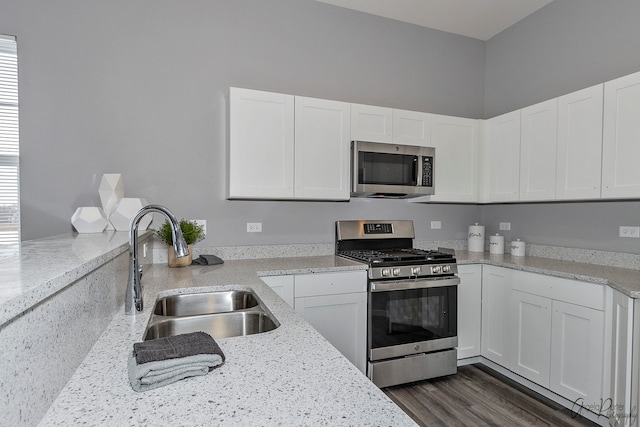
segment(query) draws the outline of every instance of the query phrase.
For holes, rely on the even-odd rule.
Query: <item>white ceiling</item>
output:
[[[486,41],[554,0],[316,0],[326,3],[413,24],[462,35]]]

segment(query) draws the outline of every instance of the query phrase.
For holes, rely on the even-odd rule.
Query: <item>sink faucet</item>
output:
[[[125,297],[125,314],[134,314],[143,310],[143,300],[141,282],[142,273],[139,266],[138,253],[138,226],[142,217],[148,213],[155,212],[163,214],[168,220],[171,226],[174,252],[178,258],[188,256],[189,253],[188,246],[185,241],[178,221],[172,213],[165,207],[158,205],[147,205],[138,211],[130,221],[129,234],[129,241],[130,245],[129,250],[130,259],[129,272],[129,277]]]

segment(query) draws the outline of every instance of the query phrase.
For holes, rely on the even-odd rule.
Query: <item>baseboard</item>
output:
[[[481,356],[477,356],[458,360],[457,366],[475,365],[486,372],[499,378],[503,381],[511,384],[516,388],[550,406],[558,405],[576,413],[580,409],[579,416],[602,426],[609,426],[609,418],[605,415],[600,415],[585,408],[576,407],[575,402],[569,400],[539,385],[532,382],[497,364]]]

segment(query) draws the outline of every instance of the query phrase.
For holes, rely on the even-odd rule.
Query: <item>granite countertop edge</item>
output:
[[[490,265],[546,275],[592,283],[606,285],[634,299],[640,298],[640,270],[583,263],[571,261],[529,256],[519,257],[508,255],[496,255],[485,252],[456,251],[456,257],[458,265],[479,264]]]
[[[240,260],[230,260],[221,265],[174,269],[156,263],[143,277],[146,311],[136,316],[126,316],[122,307],[67,384],[41,421],[41,426],[79,424],[96,425],[145,425],[160,420],[167,424],[208,425],[212,424],[244,425],[248,422],[264,425],[414,425],[413,421],[261,280],[259,276],[366,270],[365,265],[331,255],[321,256]],[[159,294],[218,290],[249,287],[253,289],[281,326],[264,334],[217,340],[227,356],[226,364],[205,376],[183,380],[178,383],[143,393],[135,393],[128,384],[126,360],[134,342],[140,341],[148,321],[153,303]],[[608,285],[634,298],[640,297],[640,271],[534,257],[516,257],[456,251],[458,265],[485,264]],[[189,401],[190,405],[179,405],[183,401]]]

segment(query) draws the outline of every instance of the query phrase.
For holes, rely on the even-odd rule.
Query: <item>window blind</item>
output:
[[[18,96],[17,49],[16,41],[14,37],[0,35],[0,245],[14,244],[19,242],[20,236],[19,187],[19,129]]]

